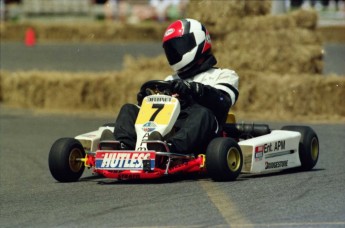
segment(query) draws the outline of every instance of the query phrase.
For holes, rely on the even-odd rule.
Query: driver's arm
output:
[[[203,77],[196,80],[201,82],[189,81],[178,79],[173,80],[172,87],[173,92],[180,94],[190,94],[194,99],[199,104],[212,110],[221,122],[228,112],[231,106],[233,106],[237,100],[239,94],[238,89],[238,78],[237,74],[233,71],[227,70],[222,70],[221,72],[214,75],[207,75],[207,77]]]
[[[230,108],[235,101],[232,101],[232,100],[229,94],[224,91],[208,85],[204,85],[200,83],[194,82],[191,83],[198,83],[196,84],[199,88],[199,93],[192,93],[192,95],[195,101],[201,105],[213,111],[218,120],[223,120],[224,117],[228,112]]]

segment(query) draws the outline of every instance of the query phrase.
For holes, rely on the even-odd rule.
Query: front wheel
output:
[[[299,144],[299,155],[301,163],[301,170],[308,171],[306,170],[311,170],[316,164],[318,160],[319,156],[319,141],[317,136],[313,129],[308,126],[285,126],[281,129],[283,130],[294,131],[301,133],[301,138]]]
[[[210,143],[207,148],[206,155],[206,168],[208,173],[213,180],[218,181],[231,181],[235,180],[241,172],[243,163],[243,157],[241,149],[236,141],[230,138],[214,138]]]
[[[81,143],[77,140],[73,138],[61,138],[56,141],[52,146],[49,155],[48,164],[49,162],[49,168],[52,175],[57,181],[62,182],[73,182],[79,180],[85,168],[85,167],[81,159],[85,157],[85,152]]]

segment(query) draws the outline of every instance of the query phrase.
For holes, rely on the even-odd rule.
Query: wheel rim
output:
[[[237,148],[232,147],[228,152],[227,157],[227,162],[229,169],[233,172],[237,171],[239,169],[241,162],[240,152],[239,152]]]
[[[72,171],[75,172],[79,172],[82,167],[83,163],[78,159],[83,158],[83,154],[81,150],[77,148],[76,148],[72,150],[69,157],[69,165]]]
[[[314,137],[312,140],[311,145],[311,154],[312,158],[314,161],[318,158],[319,148],[318,142],[317,138]]]

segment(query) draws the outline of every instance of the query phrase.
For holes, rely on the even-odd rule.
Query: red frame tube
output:
[[[95,169],[95,156],[92,154],[86,154],[85,165],[87,167],[93,167],[94,172],[102,175],[107,178],[120,179],[154,179],[162,177],[166,175],[166,171],[167,170],[155,167],[153,171],[147,171],[141,170],[137,171],[125,170],[116,171],[112,170],[103,170]],[[204,156],[198,156],[197,158],[190,160],[178,165],[171,167],[167,171],[167,175],[171,175],[182,172],[192,173],[193,172],[202,172],[206,170],[204,167]]]

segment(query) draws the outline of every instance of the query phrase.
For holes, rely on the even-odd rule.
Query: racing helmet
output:
[[[187,18],[178,20],[169,25],[164,34],[163,39],[163,46],[165,53],[167,59],[172,69],[181,77],[181,75],[190,75],[185,73],[190,69],[194,69],[199,65],[203,64],[205,57],[211,54],[211,48],[212,46],[210,36],[206,28],[199,21],[192,19]]]

